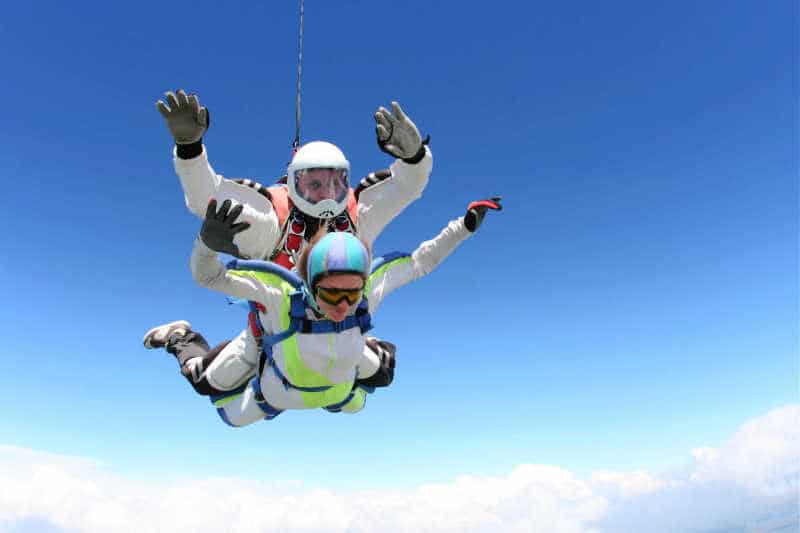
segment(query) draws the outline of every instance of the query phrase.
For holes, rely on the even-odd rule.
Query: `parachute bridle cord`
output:
[[[299,0],[299,20],[298,43],[297,68],[296,104],[296,122],[295,137],[292,146],[294,154],[299,149],[300,143],[300,131],[301,109],[301,90],[302,68],[302,50],[303,28],[304,0]]]

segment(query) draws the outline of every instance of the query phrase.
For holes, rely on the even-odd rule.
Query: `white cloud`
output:
[[[298,483],[274,484],[238,479],[211,479],[156,484],[133,481],[115,475],[90,461],[11,447],[0,447],[0,530],[23,533],[36,531],[93,532],[249,532],[254,531],[429,532],[542,532],[555,533],[693,531],[798,531],[798,473],[800,469],[800,405],[791,405],[774,410],[742,426],[730,440],[719,448],[700,447],[692,451],[693,465],[679,473],[657,475],[644,471],[622,472],[596,472],[584,479],[560,467],[526,464],[501,477],[462,476],[449,483],[422,485],[412,490],[343,492],[304,486]]]

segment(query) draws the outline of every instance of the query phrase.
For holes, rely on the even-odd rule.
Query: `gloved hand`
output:
[[[422,160],[425,154],[425,148],[419,132],[416,126],[405,114],[397,102],[391,102],[394,117],[388,110],[381,106],[375,114],[377,143],[381,150],[408,163],[414,164]]]
[[[161,100],[156,101],[156,107],[164,118],[171,133],[178,145],[192,144],[200,141],[209,126],[209,116],[207,108],[200,106],[197,96],[193,94],[187,96],[183,90],[179,89],[176,94],[169,92],[164,93],[169,107]]]
[[[360,378],[355,380],[355,384],[372,388],[389,386],[393,381],[396,357],[396,346],[388,341],[382,341],[372,337],[367,337],[366,342],[367,346],[379,357],[380,364],[375,374],[367,378]]]
[[[249,228],[250,224],[246,222],[235,223],[236,218],[241,214],[243,207],[240,203],[231,208],[231,199],[226,199],[217,212],[217,203],[215,199],[211,199],[208,204],[206,215],[200,233],[201,240],[212,250],[239,257],[239,248],[233,241],[236,234]]]
[[[467,230],[474,233],[480,225],[488,209],[497,210],[502,210],[501,197],[496,196],[489,199],[480,200],[472,202],[468,205],[467,211],[464,217],[464,223]]]

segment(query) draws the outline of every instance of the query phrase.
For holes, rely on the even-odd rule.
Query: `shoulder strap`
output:
[[[267,191],[270,196],[270,200],[278,218],[279,226],[283,227],[291,209],[291,202],[288,195],[288,187],[284,184],[279,184],[268,187]]]
[[[370,274],[367,278],[365,288],[365,294],[369,294],[376,279],[378,279],[386,273],[389,269],[402,263],[408,263],[411,259],[411,255],[407,253],[397,252],[393,252],[388,254],[374,258],[371,265],[371,270]]]
[[[234,259],[227,264],[228,270],[247,271],[253,271],[274,274],[286,281],[296,289],[303,285],[303,281],[297,274],[282,266],[272,262],[260,260],[248,260]]]
[[[354,189],[351,187],[348,193],[348,198],[347,211],[353,223],[357,223],[358,213],[357,207],[358,205],[358,201]]]
[[[313,334],[338,332],[357,327],[364,333],[372,329],[371,319],[366,298],[362,299],[357,308],[355,314],[347,317],[342,322],[334,322],[330,320],[310,320],[306,316],[307,303],[302,289],[289,293],[290,301],[289,313],[290,317],[290,324],[287,330],[271,336],[264,336],[264,329],[258,316],[258,311],[262,310],[256,302],[249,302],[250,306],[251,325],[255,337],[263,337],[264,344],[270,347],[288,338],[295,333]]]
[[[291,383],[287,377],[280,371],[273,357],[273,347],[278,344],[298,333],[323,333],[338,332],[359,326],[363,334],[371,328],[370,317],[366,301],[362,301],[358,308],[355,316],[350,316],[341,322],[333,322],[329,320],[317,321],[308,320],[305,316],[306,301],[302,291],[296,291],[290,294],[291,301],[290,308],[290,323],[288,329],[273,335],[264,335],[264,329],[257,314],[257,305],[251,301],[251,317],[254,317],[254,335],[260,347],[261,353],[254,382],[255,389],[260,392],[260,377],[266,365],[269,365],[286,388],[292,388],[307,392],[322,392],[329,390],[332,386],[308,387],[301,387]]]
[[[371,265],[371,269],[370,273],[373,274],[374,273],[383,267],[393,262],[410,257],[410,254],[403,252],[392,252],[387,254],[373,258]]]

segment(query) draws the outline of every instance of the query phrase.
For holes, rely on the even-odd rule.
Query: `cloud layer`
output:
[[[720,448],[703,447],[693,450],[691,466],[664,475],[645,472],[595,472],[584,479],[558,466],[524,464],[502,477],[463,476],[444,484],[425,484],[412,490],[343,492],[294,484],[273,484],[237,479],[207,479],[161,484],[137,482],[114,475],[90,461],[12,447],[0,447],[0,531],[25,532],[252,532],[291,531],[318,532],[525,532],[572,533],[645,531],[649,532],[798,531],[798,475],[800,471],[800,405],[789,405],[772,411],[745,424]]]

